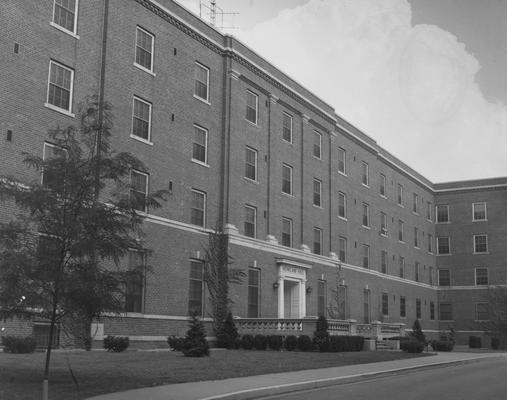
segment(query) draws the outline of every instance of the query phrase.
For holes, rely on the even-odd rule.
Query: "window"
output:
[[[387,217],[386,213],[382,212],[380,214],[380,234],[386,236],[387,236],[388,233],[387,228]]]
[[[286,164],[282,164],[282,192],[291,195],[293,194],[292,181],[293,176],[293,172],[292,167]]]
[[[381,253],[381,273],[387,274],[388,260],[388,254],[386,250],[382,250]]]
[[[370,266],[369,261],[369,256],[370,248],[368,245],[364,244],[362,244],[362,267],[368,269],[369,269]]]
[[[246,146],[245,151],[245,178],[249,179],[253,181],[257,181],[257,168],[258,154],[256,150],[252,148]]]
[[[429,268],[429,272],[428,276],[429,280],[429,285],[433,285],[434,283],[434,271],[433,267],[430,266]]]
[[[148,187],[149,181],[149,175],[145,173],[135,170],[131,170],[130,177],[130,197],[132,204],[133,208],[139,211],[146,212]]]
[[[313,228],[313,253],[318,255],[322,254],[322,230],[319,228]]]
[[[433,236],[432,234],[428,234],[427,238],[428,242],[428,251],[429,253],[433,253]]]
[[[321,207],[322,184],[320,180],[314,178],[313,183],[313,205],[320,207]]]
[[[438,272],[438,281],[439,286],[449,286],[451,285],[450,278],[450,270],[448,269],[439,269]]]
[[[58,164],[52,164],[52,165],[42,169],[41,183],[45,186],[57,190],[62,188],[63,177],[60,173]],[[43,145],[43,161],[47,161],[50,159],[57,159],[61,157],[66,155],[66,150],[58,146],[45,142]]]
[[[259,318],[260,292],[260,270],[253,268],[248,268],[248,318]]]
[[[318,285],[317,296],[318,300],[317,307],[317,315],[320,316],[325,316],[326,314],[326,281],[322,280],[318,280]]]
[[[140,138],[146,141],[150,142],[151,120],[151,110],[152,106],[151,103],[144,101],[139,98],[135,97],[133,99],[133,110],[132,133],[132,137]]]
[[[488,239],[487,235],[473,235],[474,249],[474,253],[487,253],[488,251],[488,246],[487,239]]]
[[[54,3],[53,16],[53,20],[52,22],[56,25],[73,34],[76,34],[77,20],[78,0],[55,0]]]
[[[415,248],[419,248],[419,231],[417,227],[414,227],[414,246]]]
[[[137,26],[136,37],[135,60],[135,65],[150,72],[153,72],[153,65],[154,43],[154,36],[147,31]]]
[[[446,255],[450,254],[450,238],[448,237],[437,237],[437,254],[440,255]]]
[[[346,219],[346,194],[342,192],[339,192],[338,195],[338,216],[341,218]]]
[[[381,196],[386,197],[386,176],[382,174],[380,174],[380,184],[379,191]]]
[[[384,316],[388,316],[389,312],[388,301],[388,293],[382,293],[382,297],[381,301],[382,307],[382,315]]]
[[[293,142],[293,120],[292,116],[284,112],[283,114],[282,133],[282,139],[288,142],[291,143]]]
[[[432,204],[429,202],[427,202],[427,213],[426,217],[428,221],[432,221],[432,214],[431,212],[432,208]]]
[[[66,67],[63,65],[51,60],[49,70],[48,86],[47,101],[46,105],[50,107],[70,113],[72,108],[73,82],[74,70]]]
[[[141,251],[129,251],[128,255],[129,259],[129,264],[128,266],[130,273],[126,282],[125,291],[125,311],[139,313],[143,312],[144,277],[144,273],[146,257],[145,253]]]
[[[397,201],[398,205],[403,206],[404,201],[403,196],[403,186],[400,184],[398,184],[397,197]]]
[[[415,262],[415,281],[418,282],[419,282],[420,278],[419,273],[420,275],[420,264],[419,262]]]
[[[402,242],[404,241],[404,222],[401,220],[399,220],[398,225],[398,239],[401,243]]]
[[[321,159],[321,154],[322,138],[321,134],[317,131],[314,131],[313,134],[313,156],[319,159]]]
[[[248,90],[247,89],[246,96],[246,119],[250,122],[256,125],[257,125],[258,119],[258,96],[252,92]]]
[[[244,231],[244,235],[250,237],[255,238],[256,236],[256,224],[257,210],[254,206],[245,205],[245,210]]]
[[[194,139],[192,153],[192,160],[205,164],[207,164],[207,151],[208,131],[200,126],[194,125]]]
[[[346,152],[343,148],[339,147],[338,150],[338,172],[345,175],[346,173]]]
[[[484,267],[478,267],[476,268],[475,269],[475,285],[489,285],[488,269]]]
[[[475,319],[478,321],[486,321],[490,319],[489,312],[489,304],[486,302],[482,302],[480,303],[476,303],[475,305],[476,311],[476,315]]]
[[[449,213],[449,206],[447,205],[437,205],[436,208],[436,223],[448,223],[450,222]]]
[[[400,318],[405,318],[406,316],[406,299],[404,296],[400,296]]]
[[[405,258],[401,256],[399,258],[399,276],[400,278],[404,278],[405,274]]]
[[[440,303],[439,308],[440,313],[439,318],[440,320],[447,321],[453,320],[452,305],[451,303]]]
[[[195,314],[202,317],[204,310],[204,284],[203,280],[204,268],[204,262],[199,260],[191,260],[190,263],[189,291],[189,314],[191,315]]]
[[[288,247],[292,247],[292,220],[286,217],[282,218],[282,236],[281,234],[282,240],[282,245]]]
[[[418,211],[418,195],[415,193],[413,193],[413,204],[412,211],[415,213],[419,212]]]
[[[195,80],[194,95],[198,98],[204,100],[205,102],[209,102],[209,77],[210,69],[199,63],[196,61],[195,68]]]
[[[480,203],[473,203],[473,221],[483,221],[487,220],[486,209],[486,205],[485,201]]]
[[[430,304],[430,320],[435,320],[435,306],[434,302],[431,301]]]
[[[369,227],[369,205],[365,203],[363,203],[362,206],[362,225],[365,227]]]
[[[195,189],[192,189],[190,216],[191,224],[202,227],[206,226],[205,225],[206,198],[206,193],[200,191]]]
[[[369,167],[367,163],[363,161],[361,163],[361,181],[363,185],[368,186],[369,186]]]
[[[421,319],[422,318],[421,307],[421,301],[420,299],[416,299],[416,317],[417,319]]]
[[[343,237],[339,237],[338,240],[338,257],[340,262],[346,262],[347,246],[347,239]]]

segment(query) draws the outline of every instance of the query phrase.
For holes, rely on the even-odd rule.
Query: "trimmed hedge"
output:
[[[249,350],[253,349],[254,345],[254,337],[250,334],[246,334],[241,337],[241,347],[246,350]]]
[[[30,353],[34,353],[36,346],[36,342],[34,337],[30,336],[25,337],[9,336],[5,336],[1,338],[2,340],[2,345],[4,346],[3,351],[9,353],[21,354]]]
[[[436,340],[431,343],[434,351],[441,351],[448,352],[452,351],[454,347],[454,343],[450,341],[443,341],[439,340],[439,341]]]
[[[278,335],[272,335],[268,336],[268,345],[271,350],[273,350],[278,351],[282,349],[283,345],[283,337]]]
[[[174,351],[183,351],[184,339],[183,337],[171,336],[167,339],[168,344],[172,349]]]
[[[406,339],[400,341],[400,349],[406,352],[411,353],[421,353],[424,349],[424,343],[418,341],[412,338],[408,338],[408,340]]]
[[[118,352],[122,352],[128,348],[130,344],[129,339],[128,337],[116,337],[110,335],[103,339],[103,347],[108,351]]]
[[[254,346],[256,350],[266,350],[268,345],[268,337],[264,335],[260,334],[259,334],[254,337]]]
[[[284,342],[284,348],[288,351],[292,351],[296,350],[298,344],[298,340],[296,336],[292,335],[288,335],[290,336],[286,336]]]
[[[469,336],[469,348],[481,348],[482,346],[482,342],[481,337],[477,336]]]
[[[499,338],[494,337],[492,338],[491,339],[491,348],[495,350],[499,349],[500,345],[500,341]]]
[[[297,346],[299,350],[304,351],[310,351],[314,348],[313,347],[312,341],[310,337],[306,335],[301,335],[298,337],[298,341]]]

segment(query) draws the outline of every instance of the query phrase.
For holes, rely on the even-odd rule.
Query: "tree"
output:
[[[189,330],[187,332],[183,342],[182,351],[185,356],[190,357],[198,357],[209,356],[209,345],[206,339],[206,335],[205,330],[203,323],[199,319],[196,313],[194,313],[191,318]]]
[[[18,211],[11,220],[0,224],[0,317],[24,316],[35,313],[50,320],[50,327],[44,375],[44,393],[46,393],[52,345],[56,325],[72,321],[82,321],[77,336],[81,334],[85,347],[90,348],[90,322],[105,312],[124,312],[125,290],[132,278],[146,273],[145,266],[134,266],[129,272],[121,268],[121,262],[130,250],[144,251],[142,244],[142,212],[147,207],[158,207],[165,192],[159,191],[140,199],[135,190],[135,184],[130,183],[131,171],[146,171],[145,167],[135,156],[124,152],[116,153],[109,147],[112,124],[111,106],[91,96],[79,108],[79,126],[58,127],[49,131],[48,138],[52,145],[47,147],[48,152],[42,157],[24,152],[24,161],[29,168],[42,172],[42,176],[31,182],[21,182],[13,177],[0,177],[0,199],[12,205]]]
[[[231,301],[229,297],[229,283],[241,284],[246,274],[242,270],[229,267],[232,263],[228,251],[228,236],[220,229],[216,229],[209,234],[209,240],[208,245],[205,251],[206,255],[205,271],[204,275],[209,294],[211,307],[211,315],[213,319],[213,327],[217,340],[217,346],[226,347],[228,333],[225,324]]]
[[[507,286],[498,285],[489,287],[485,301],[481,306],[483,307],[482,311],[484,314],[477,319],[483,320],[478,323],[479,327],[498,339],[502,347],[507,344]]]
[[[418,319],[416,319],[413,324],[412,329],[411,336],[421,343],[425,344],[426,342],[426,338],[422,330],[421,324],[420,323]]]
[[[347,317],[347,289],[344,284],[344,280],[341,276],[341,266],[337,269],[336,280],[336,284],[335,288],[331,289],[332,293],[328,308],[328,314],[331,319],[336,319],[345,320]]]

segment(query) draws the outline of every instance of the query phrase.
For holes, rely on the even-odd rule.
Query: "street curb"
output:
[[[270,386],[259,388],[242,390],[240,391],[200,398],[199,400],[247,400],[262,397],[289,393],[294,392],[321,388],[357,382],[367,378],[374,378],[388,376],[394,373],[405,371],[423,370],[438,367],[443,367],[455,365],[466,364],[480,361],[486,359],[503,358],[501,356],[497,357],[490,357],[470,358],[458,360],[437,362],[432,364],[420,365],[385,370],[331,378],[319,379],[309,381]]]

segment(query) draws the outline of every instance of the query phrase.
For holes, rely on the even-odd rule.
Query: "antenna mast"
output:
[[[200,18],[208,21],[210,25],[222,30],[231,29],[239,29],[232,23],[231,25],[227,26],[224,25],[224,16],[234,16],[240,14],[236,12],[224,12],[217,4],[216,0],[200,0],[199,14]],[[220,22],[217,25],[217,16]]]

